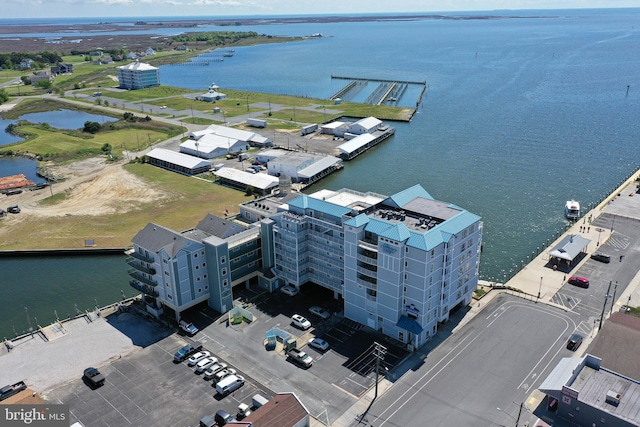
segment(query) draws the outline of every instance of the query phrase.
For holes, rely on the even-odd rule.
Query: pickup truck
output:
[[[98,387],[104,385],[105,379],[104,375],[100,373],[98,369],[91,367],[86,369],[85,368],[83,375],[87,382],[93,387]]]
[[[196,327],[191,323],[181,320],[179,323],[180,328],[188,334],[192,336],[196,334],[199,331],[197,327]]]
[[[202,350],[202,344],[198,342],[194,342],[193,344],[188,344],[183,347],[175,353],[174,358],[174,363],[179,363],[183,361],[191,355],[201,350]]]
[[[290,349],[287,355],[294,362],[301,366],[301,367],[308,368],[312,366],[313,359],[307,354],[301,350],[297,349],[297,348]]]
[[[0,388],[0,401],[4,400],[26,389],[27,387],[23,380],[12,385],[8,385]]]

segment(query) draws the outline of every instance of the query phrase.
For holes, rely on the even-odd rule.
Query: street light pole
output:
[[[541,289],[543,278],[542,276],[541,278],[539,287],[539,291],[537,297],[536,303],[537,303],[541,295]]]

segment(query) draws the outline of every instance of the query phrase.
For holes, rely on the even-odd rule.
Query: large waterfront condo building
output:
[[[156,86],[160,86],[159,69],[148,64],[137,61],[127,65],[117,67],[118,73],[118,79],[120,88],[133,90]]]
[[[480,217],[452,204],[435,200],[426,190],[417,185],[391,196],[345,190],[335,191],[323,190],[311,195],[268,197],[244,203],[236,222],[243,220],[247,225],[223,235],[199,224],[193,231],[173,234],[200,244],[193,247],[206,259],[207,277],[198,276],[193,269],[197,263],[182,262],[183,274],[163,276],[165,288],[182,297],[180,304],[166,300],[168,294],[155,296],[155,307],[168,306],[178,312],[207,299],[210,306],[222,312],[232,309],[232,287],[257,277],[259,286],[272,291],[285,284],[300,288],[311,282],[331,290],[336,299],[342,299],[345,317],[377,330],[413,348],[421,346],[436,333],[438,323],[448,320],[452,308],[468,304],[477,285],[482,231],[482,223]],[[147,249],[158,226],[150,224],[133,239],[132,266],[140,265],[134,254],[158,253],[159,243]],[[132,285],[138,289],[146,283],[136,284],[140,271],[134,268]],[[224,267],[230,258],[236,261],[235,268]],[[163,237],[162,244],[171,243],[172,236]],[[243,272],[232,277],[228,274],[239,269]],[[251,257],[238,256],[254,250]],[[179,253],[174,250],[167,263]]]

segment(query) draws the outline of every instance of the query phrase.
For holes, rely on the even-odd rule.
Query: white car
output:
[[[331,315],[331,313],[323,308],[318,306],[313,306],[309,308],[309,312],[321,318],[322,319],[328,319]]]
[[[203,379],[208,380],[214,377],[215,374],[222,370],[227,368],[228,365],[225,363],[219,363],[212,366],[211,366],[205,371],[203,375]]]
[[[227,368],[222,370],[221,370],[214,375],[213,378],[213,382],[212,386],[214,386],[223,379],[231,375],[235,375],[237,371],[233,368]]]
[[[298,314],[294,314],[291,319],[292,323],[297,327],[304,330],[309,329],[311,326],[311,322],[304,317]]]
[[[321,351],[327,351],[329,347],[329,343],[322,339],[318,338],[313,338],[308,341],[309,346]]]
[[[210,356],[210,352],[206,351],[200,351],[200,352],[193,354],[188,360],[188,366],[193,366],[195,365],[203,359]]]
[[[212,357],[207,357],[198,362],[195,366],[195,372],[199,374],[203,372],[211,366],[217,363],[217,358],[210,356]]]
[[[298,294],[298,290],[295,287],[286,285],[288,286],[281,287],[281,292],[285,294],[290,296],[294,296]]]
[[[159,108],[161,109],[166,109],[167,107],[168,106],[164,106],[164,105]]]

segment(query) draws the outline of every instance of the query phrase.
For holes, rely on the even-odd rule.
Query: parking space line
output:
[[[130,424],[132,424],[132,422],[118,409],[107,399],[100,393],[98,391],[98,393],[104,400],[106,402],[117,412]]]
[[[339,390],[344,393],[351,397],[355,400],[359,399],[361,396],[362,395],[357,396],[341,387],[337,384],[333,383],[331,383],[331,385]]]

